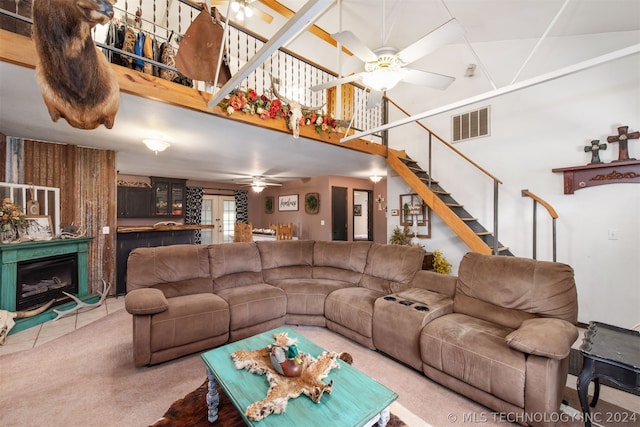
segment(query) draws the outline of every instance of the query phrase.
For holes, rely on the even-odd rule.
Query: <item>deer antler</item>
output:
[[[98,292],[100,298],[98,302],[90,304],[84,302],[75,296],[66,292],[63,293],[74,300],[77,304],[77,305],[70,309],[61,311],[56,309],[53,310],[58,316],[52,320],[56,321],[73,314],[80,312],[80,310],[84,311],[88,311],[95,308],[99,307],[104,301],[104,300],[108,294],[111,285],[107,283],[103,278],[102,280],[103,284],[103,288],[102,292]]]

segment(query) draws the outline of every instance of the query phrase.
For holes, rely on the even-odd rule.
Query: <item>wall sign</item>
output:
[[[295,195],[291,195],[279,196],[278,201],[278,211],[298,211],[298,196],[296,193]]]

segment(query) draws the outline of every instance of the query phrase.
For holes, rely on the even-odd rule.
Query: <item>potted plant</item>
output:
[[[389,241],[390,244],[401,245],[410,245],[410,238],[408,234],[408,230],[397,226],[394,229]]]

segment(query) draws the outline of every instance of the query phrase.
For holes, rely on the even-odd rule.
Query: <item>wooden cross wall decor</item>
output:
[[[592,140],[591,145],[587,146],[584,147],[584,151],[587,152],[591,152],[592,156],[590,164],[598,164],[603,162],[600,160],[599,151],[602,150],[606,150],[607,147],[606,144],[599,144],[600,140]]]
[[[628,134],[628,126],[619,126],[618,129],[618,135],[615,135],[607,137],[607,142],[611,143],[615,142],[619,142],[619,156],[617,161],[635,160],[635,158],[629,158],[628,147],[628,139],[640,139],[640,132],[636,131]]]

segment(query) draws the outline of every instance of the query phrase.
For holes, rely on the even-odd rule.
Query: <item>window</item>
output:
[[[457,142],[483,136],[489,135],[489,107],[483,107],[474,111],[468,112],[452,117],[452,141]]]

